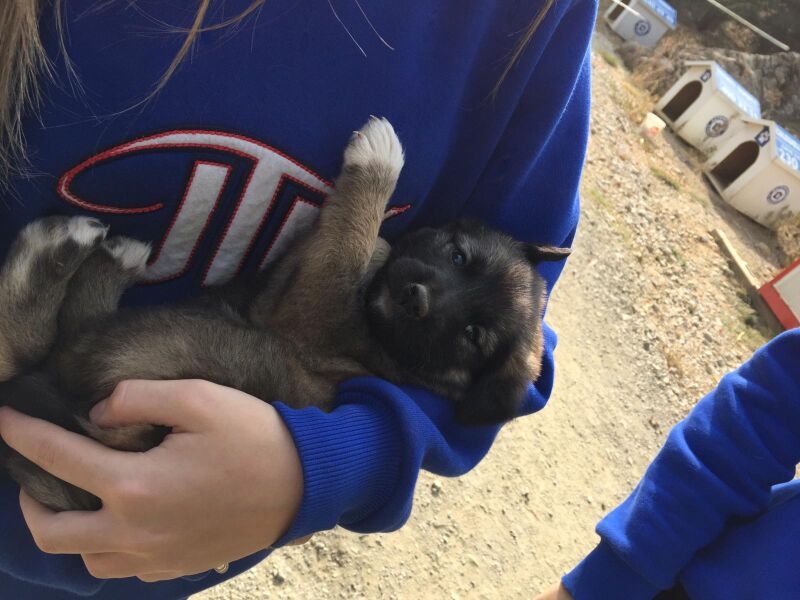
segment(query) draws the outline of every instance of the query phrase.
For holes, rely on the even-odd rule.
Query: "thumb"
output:
[[[190,380],[159,381],[141,380],[127,380],[119,383],[110,397],[94,406],[89,415],[92,423],[102,428],[114,428],[135,425],[160,425],[185,430],[195,430],[206,420],[201,409],[204,402],[199,402],[198,398],[209,394],[203,388],[212,384],[206,382]]]

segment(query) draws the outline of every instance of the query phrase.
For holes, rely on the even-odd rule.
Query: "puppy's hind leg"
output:
[[[64,369],[76,369],[74,353],[78,345],[76,341],[82,332],[116,312],[120,298],[126,289],[138,282],[145,270],[150,251],[150,245],[127,237],[116,236],[105,240],[80,267],[71,280],[59,315],[60,342],[55,352],[52,364],[60,375],[64,376]],[[110,447],[131,451],[144,451],[158,444],[164,433],[161,429],[148,426],[133,426],[114,429],[102,429],[90,423],[86,417],[88,407],[83,405],[83,415],[75,417],[81,431]]]
[[[0,470],[5,470],[30,496],[53,510],[94,510],[100,507],[100,502],[96,497],[65,482],[48,473],[12,449],[0,439]],[[78,433],[82,432],[80,425],[74,414],[74,408],[69,400],[61,396],[49,377],[43,373],[26,373],[9,381],[0,383],[0,406],[8,406],[31,416],[48,421],[68,430]]]
[[[22,230],[12,246],[0,272],[0,381],[6,381],[21,369],[39,361],[45,356],[56,336],[57,316],[69,282],[77,269],[106,236],[106,227],[94,218],[57,216],[43,218],[32,223]]]
[[[87,326],[116,312],[120,298],[126,289],[138,282],[145,270],[150,251],[149,244],[125,237],[117,236],[105,240],[83,263],[71,279],[59,315],[59,331],[64,341],[68,344]]]

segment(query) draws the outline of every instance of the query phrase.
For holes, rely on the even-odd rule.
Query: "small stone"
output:
[[[272,574],[272,580],[273,584],[277,585],[281,585],[285,583],[286,579],[285,578],[277,569],[273,569]]]
[[[438,480],[434,480],[431,484],[430,486],[431,494],[436,497],[437,497],[441,494],[442,490],[442,485],[440,481]]]

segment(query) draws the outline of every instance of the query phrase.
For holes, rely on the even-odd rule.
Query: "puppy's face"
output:
[[[538,377],[542,347],[540,323],[545,285],[533,267],[539,260],[557,260],[569,254],[567,250],[521,243],[476,221],[460,220],[439,229],[423,229],[412,232],[397,240],[387,261],[374,277],[366,293],[366,308],[372,334],[399,365],[441,389],[456,401],[457,417],[465,424],[481,424],[502,422],[514,416],[523,398],[528,382]]]

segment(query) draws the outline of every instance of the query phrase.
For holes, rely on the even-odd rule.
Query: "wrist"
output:
[[[274,404],[293,440],[301,466],[302,480],[302,497],[293,519],[286,532],[273,546],[278,547],[309,534],[335,527],[339,523],[356,523],[380,507],[391,494],[396,484],[401,452],[399,435],[393,428],[388,412],[374,405],[358,404],[345,404],[328,413],[312,408],[296,410],[279,403]]]
[[[269,459],[281,465],[281,496],[280,511],[283,523],[280,534],[281,539],[288,532],[300,509],[304,491],[303,467],[292,434],[278,411],[270,411],[275,421],[270,434],[275,436],[275,446],[280,455]],[[275,491],[271,489],[266,492],[274,497]]]

